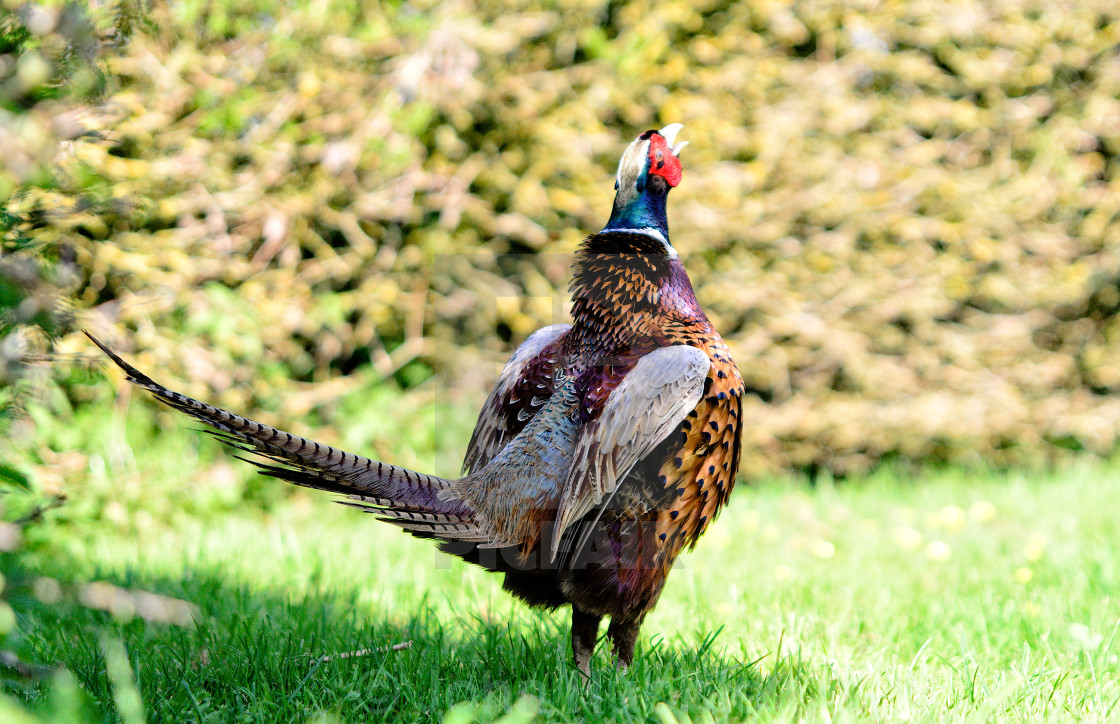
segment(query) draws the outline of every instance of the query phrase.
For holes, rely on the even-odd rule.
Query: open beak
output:
[[[667,144],[670,148],[674,156],[678,156],[681,150],[688,145],[687,141],[675,144],[677,135],[684,126],[679,123],[671,123],[657,132],[665,139]]]

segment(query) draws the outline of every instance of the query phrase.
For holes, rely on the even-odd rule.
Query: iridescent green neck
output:
[[[671,249],[666,212],[666,203],[669,187],[660,176],[650,175],[643,172],[635,182],[635,186],[627,190],[618,189],[611,217],[602,232],[619,231],[626,231],[646,234],[658,239],[667,249]]]

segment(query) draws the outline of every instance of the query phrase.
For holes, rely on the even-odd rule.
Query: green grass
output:
[[[105,581],[125,590],[148,591],[191,602],[197,609],[193,628],[146,621],[124,595],[110,614],[88,606],[32,607],[20,622],[38,661],[65,665],[90,697],[93,716],[113,721],[137,694],[150,721],[423,720],[524,720],[535,710],[542,720],[874,720],[949,721],[1109,719],[1120,697],[1120,615],[1116,525],[1120,468],[1091,462],[1039,474],[949,470],[910,475],[895,470],[835,485],[775,481],[739,489],[716,526],[675,568],[660,604],[646,621],[635,667],[620,675],[600,649],[593,682],[585,688],[569,662],[566,611],[546,615],[526,609],[499,590],[499,578],[440,555],[430,545],[316,495],[279,496],[268,482],[258,489],[245,468],[177,420],[161,431],[147,405],[111,412],[101,405],[76,413],[75,422],[46,436],[56,446],[85,430],[87,466],[71,472],[70,502],[28,531],[38,573],[64,582]],[[468,434],[469,415],[406,437],[396,459],[422,459],[449,437]],[[46,708],[43,684],[22,691],[30,705]],[[359,650],[374,652],[324,662],[321,657]],[[417,419],[433,420],[433,408],[420,406]]]

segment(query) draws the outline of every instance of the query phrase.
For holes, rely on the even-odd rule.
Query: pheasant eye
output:
[[[658,149],[655,154],[657,161],[661,162],[664,158],[664,154],[662,150]]]

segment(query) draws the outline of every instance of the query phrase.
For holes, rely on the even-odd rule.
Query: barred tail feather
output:
[[[450,487],[452,481],[380,462],[291,434],[194,399],[164,387],[128,363],[87,332],[87,336],[126,374],[128,381],[146,390],[161,402],[202,422],[212,429],[205,430],[226,444],[246,452],[257,454],[276,464],[238,457],[257,466],[261,473],[298,485],[349,496],[352,501],[339,501],[368,511],[415,534],[447,540],[485,540],[486,536],[467,504],[454,498],[440,499],[440,492]]]

